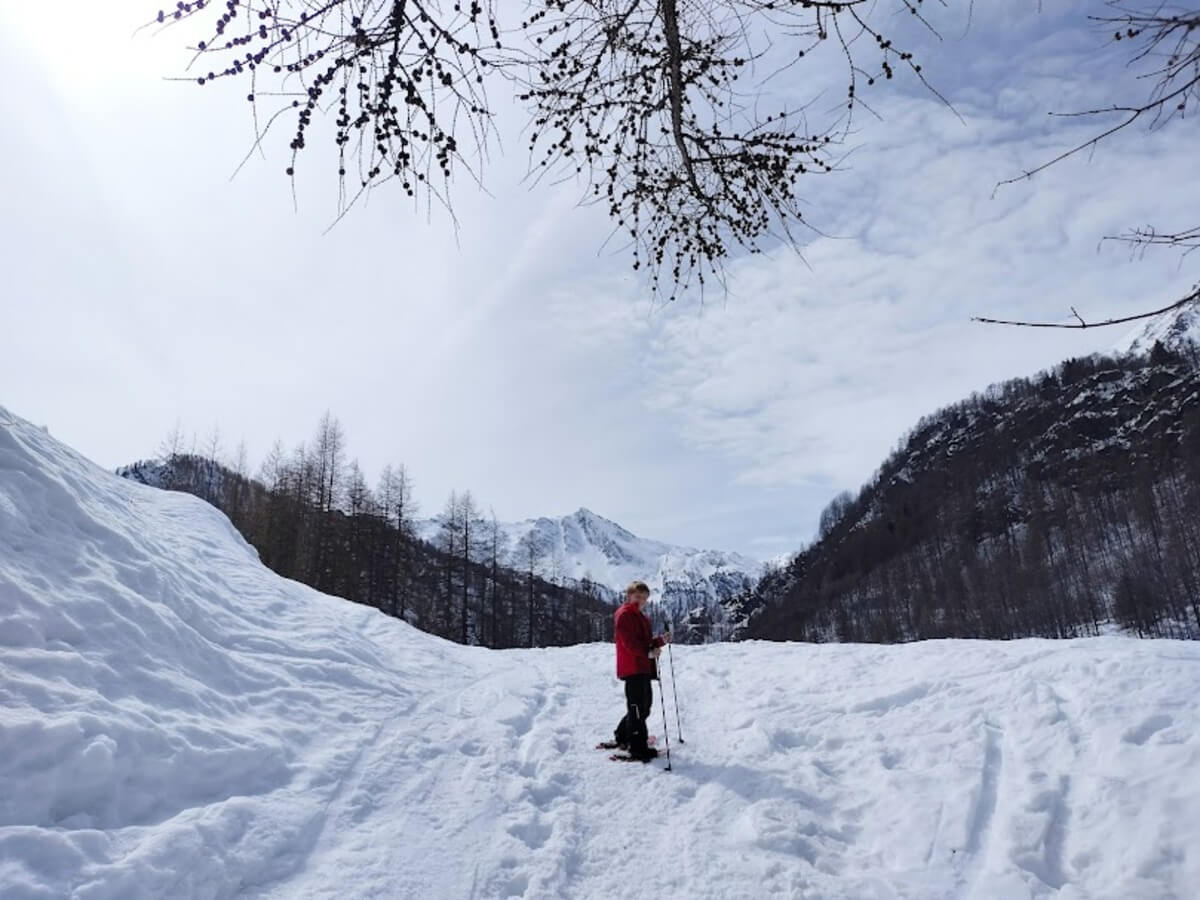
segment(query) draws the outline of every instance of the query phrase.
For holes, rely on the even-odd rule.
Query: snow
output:
[[[622,705],[609,645],[500,652],[454,645],[270,573],[220,513],[189,495],[159,491],[107,474],[22,420],[0,410],[0,897],[23,898],[439,898],[780,897],[861,900],[1191,898],[1200,879],[1200,707],[1200,645],[1110,637],[1076,641],[936,642],[898,646],[727,644],[673,648],[683,738],[670,703],[666,736],[659,698],[652,717],[661,745],[670,737],[673,767],[611,763],[591,745],[609,735]]]
[[[1114,350],[1119,353],[1149,354],[1156,342],[1161,342],[1169,349],[1178,350],[1188,343],[1200,343],[1200,303],[1190,303],[1180,308],[1154,317],[1144,323],[1140,323],[1114,345]]]

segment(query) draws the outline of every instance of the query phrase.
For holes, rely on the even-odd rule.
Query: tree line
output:
[[[1114,624],[1146,637],[1200,638],[1200,353],[1194,345],[1173,352],[1159,344],[1149,356],[1078,358],[1033,378],[1008,382],[923,419],[857,495],[839,495],[822,515],[817,541],[733,602],[745,621],[744,636],[781,639],[890,642],[934,638],[1070,637],[1099,634]]]
[[[196,495],[222,510],[271,570],[323,592],[374,607],[430,633],[461,643],[500,648],[564,645],[610,638],[612,606],[604,590],[586,581],[576,585],[561,577],[542,578],[543,557],[534,542],[522,548],[522,571],[500,565],[504,535],[493,514],[484,516],[470,491],[453,492],[440,516],[437,536],[429,542],[416,533],[418,509],[409,472],[404,465],[386,466],[372,489],[356,459],[347,461],[347,442],[341,423],[327,412],[311,440],[289,451],[277,440],[254,477],[250,477],[244,444],[227,461],[216,429],[204,443],[194,438],[189,445],[178,425],[164,442],[158,459],[119,469],[125,477]]]

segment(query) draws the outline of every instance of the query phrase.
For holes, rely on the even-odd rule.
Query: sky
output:
[[[731,262],[727,292],[656,303],[619,249],[603,246],[609,226],[596,208],[578,208],[579,184],[527,185],[523,154],[493,147],[482,193],[465,177],[453,184],[455,219],[382,189],[333,228],[337,181],[316,152],[299,170],[294,199],[281,153],[254,159],[231,178],[252,143],[253,127],[243,85],[205,87],[170,80],[188,61],[180,32],[134,32],[157,8],[137,0],[59,7],[0,2],[0,196],[0,405],[37,423],[108,468],[154,455],[176,422],[203,441],[217,427],[227,453],[243,440],[255,466],[277,438],[290,448],[310,437],[326,409],[345,427],[350,452],[373,480],[386,463],[405,463],[425,513],[437,513],[452,490],[468,489],[502,520],[561,515],[585,506],[645,537],[767,558],[796,550],[813,535],[821,509],[840,491],[858,489],[919,418],[986,386],[1116,344],[1128,329],[1071,332],[1000,328],[970,322],[971,315],[1068,321],[1072,305],[1091,320],[1140,312],[1181,297],[1197,279],[1196,262],[1165,253],[1140,259],[1103,237],[1139,225],[1190,227],[1197,204],[1194,119],[1151,133],[1140,127],[1029,180],[996,187],[1094,133],[1097,121],[1048,116],[1138,97],[1105,33],[1085,21],[1096,3],[990,0],[929,11],[940,40],[897,19],[950,108],[908,77],[869,90],[878,119],[860,115],[837,172],[800,185],[808,221],[801,255],[785,248]],[[783,94],[818,96],[828,72],[794,68],[774,82]],[[512,110],[500,128],[504,147],[520,146],[520,111]]]

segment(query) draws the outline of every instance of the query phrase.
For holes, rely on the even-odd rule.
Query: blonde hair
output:
[[[651,592],[648,586],[644,581],[637,580],[630,582],[625,591],[625,596],[628,597],[635,594],[642,594],[648,596]]]

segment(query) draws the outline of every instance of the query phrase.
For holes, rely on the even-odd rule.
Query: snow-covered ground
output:
[[[613,898],[1063,898],[1192,898],[1200,884],[1200,645],[1113,637],[1071,642],[941,642],[888,647],[743,644],[675,648],[684,745],[669,714],[674,767],[612,763],[591,746],[614,726],[621,703],[609,646],[499,652],[456,646],[271,574],[219,513],[193,497],[143,487],[100,470],[27,423],[0,410],[0,898],[26,898]]]

